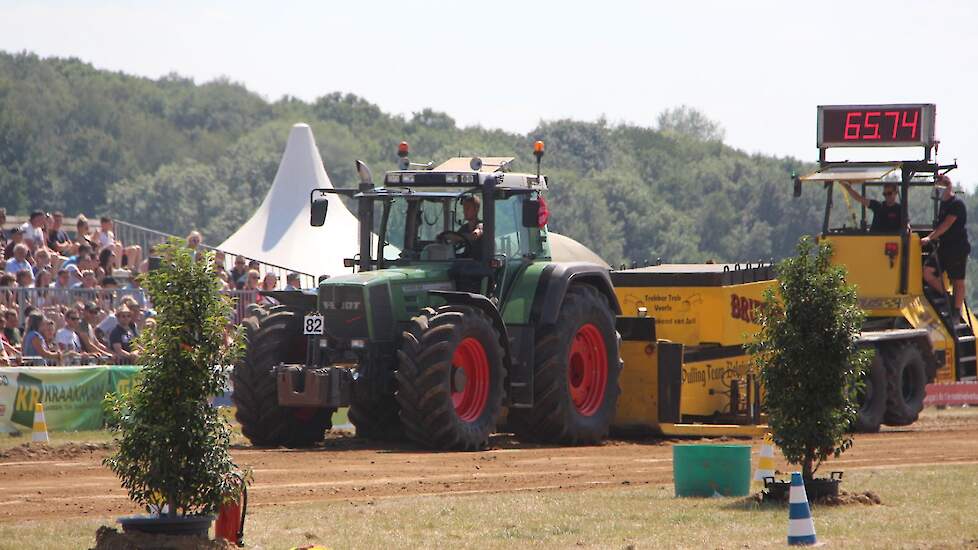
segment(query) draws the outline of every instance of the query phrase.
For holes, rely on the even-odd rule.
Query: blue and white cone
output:
[[[787,541],[789,545],[816,545],[816,537],[814,525],[801,473],[793,471],[789,495],[789,524]]]

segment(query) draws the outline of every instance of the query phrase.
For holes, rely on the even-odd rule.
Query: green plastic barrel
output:
[[[677,497],[711,497],[718,494],[722,496],[745,496],[749,494],[751,475],[751,446],[745,445],[688,444],[690,445],[674,445],[673,450],[673,461],[675,493]]]

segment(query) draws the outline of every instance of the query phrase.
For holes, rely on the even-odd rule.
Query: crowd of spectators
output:
[[[140,352],[134,338],[152,319],[151,305],[139,285],[136,275],[147,270],[140,246],[127,246],[115,237],[112,218],[102,217],[96,230],[92,230],[86,217],[78,216],[72,234],[63,228],[64,214],[33,211],[26,223],[7,229],[6,211],[0,209],[0,313],[3,329],[0,339],[0,365],[68,365],[90,363],[132,363]]]
[[[33,211],[26,223],[7,229],[6,211],[0,207],[0,327],[0,366],[27,365],[133,364],[141,352],[135,338],[148,325],[154,322],[152,304],[139,285],[138,275],[149,271],[149,261],[140,246],[123,244],[114,234],[113,219],[100,217],[98,228],[92,231],[85,215],[77,218],[74,232],[70,233],[63,228],[64,214]],[[238,291],[238,318],[249,303],[274,304],[274,299],[257,294],[259,290],[274,290],[280,288],[277,275],[271,271],[261,275],[261,263],[235,255],[233,267],[227,269],[225,253],[216,251],[213,265],[225,291]],[[196,252],[202,250],[202,235],[194,230],[186,238],[187,246]],[[300,277],[296,272],[286,276],[285,290],[300,289]]]

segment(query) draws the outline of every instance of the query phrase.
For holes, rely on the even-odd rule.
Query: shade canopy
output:
[[[861,183],[869,181],[878,181],[901,168],[900,163],[882,163],[878,164],[855,164],[851,165],[835,164],[824,167],[800,178],[801,181],[810,182],[817,182],[846,181],[856,183]]]

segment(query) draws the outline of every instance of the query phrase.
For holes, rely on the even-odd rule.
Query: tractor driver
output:
[[[465,256],[476,260],[481,259],[482,248],[480,240],[483,234],[483,223],[478,217],[481,205],[481,201],[479,197],[475,195],[467,195],[462,199],[463,215],[465,220],[457,232],[465,238],[467,243]]]
[[[884,202],[868,199],[853,189],[850,182],[842,181],[842,186],[856,201],[873,212],[873,220],[869,232],[896,233],[901,230],[901,205],[897,200],[897,185],[893,183],[885,183],[883,189]]]

